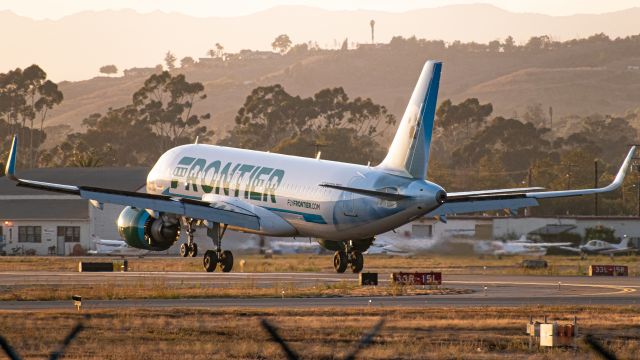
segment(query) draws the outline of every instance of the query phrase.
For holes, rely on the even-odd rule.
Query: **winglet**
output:
[[[5,173],[8,178],[14,181],[18,180],[16,176],[15,175],[15,170],[17,150],[18,138],[16,134],[13,139],[8,159],[5,170]]]
[[[614,180],[607,188],[610,188],[611,191],[619,187],[622,183],[630,166],[631,162],[636,151],[636,146],[634,145],[630,149],[626,158],[619,170]]]
[[[604,187],[591,189],[569,190],[560,191],[534,192],[525,194],[526,197],[531,197],[540,199],[545,198],[561,197],[586,195],[609,192],[615,190],[621,186],[627,173],[636,150],[636,146],[632,146],[620,168],[615,178],[611,183]]]

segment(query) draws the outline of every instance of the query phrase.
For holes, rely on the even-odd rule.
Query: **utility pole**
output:
[[[553,109],[551,105],[549,108],[549,112],[550,126],[549,128],[552,130],[553,118]]]
[[[640,219],[640,173],[637,173],[637,186],[636,184],[637,192],[637,203],[638,201],[637,208],[637,217],[639,217]]]
[[[621,207],[624,215],[625,211],[625,200],[624,183],[621,187],[621,203],[622,203]]]
[[[594,188],[598,189],[598,162],[596,159],[594,162]],[[595,216],[598,216],[598,195],[596,192],[594,199],[595,212]]]
[[[571,188],[571,187],[572,167],[576,165],[572,163],[567,163],[566,165],[568,168],[567,175],[566,173],[567,179],[567,190],[570,190]]]
[[[636,167],[637,181],[637,203],[638,201],[637,217],[639,217],[640,219],[640,170],[639,172],[640,167]]]
[[[637,185],[636,183],[637,199],[637,217],[639,217],[640,219],[640,163],[636,162],[640,159],[640,157],[635,157],[631,159],[635,162],[631,165],[631,169],[635,169],[636,173]],[[623,192],[623,209],[624,207],[624,190]]]
[[[528,187],[532,187],[532,172],[533,168],[531,165],[528,170]],[[525,217],[527,217],[531,216],[531,210],[533,210],[529,207],[525,208]]]
[[[371,34],[371,43],[373,44],[375,43],[374,38],[374,34],[375,20],[371,19],[373,20],[370,20]]]

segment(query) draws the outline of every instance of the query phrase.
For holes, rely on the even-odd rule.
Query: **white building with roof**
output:
[[[95,248],[93,239],[120,239],[115,223],[119,214],[123,207],[119,205],[105,204],[103,210],[95,208],[86,200],[74,195],[61,194],[20,187],[6,178],[0,178],[0,250],[7,254],[26,255],[80,255]],[[20,176],[29,179],[66,184],[102,187],[132,191],[143,191],[148,168],[137,167],[135,168],[49,168],[20,170]]]

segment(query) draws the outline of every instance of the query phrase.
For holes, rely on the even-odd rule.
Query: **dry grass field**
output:
[[[529,346],[529,337],[524,333],[529,314],[539,317],[546,315],[562,323],[578,317],[579,334],[592,334],[622,359],[638,358],[640,351],[640,310],[636,307],[571,307],[473,308],[460,309],[432,308],[387,308],[374,306],[358,309],[284,310],[253,310],[151,309],[92,311],[84,314],[91,317],[85,321],[86,327],[71,344],[65,357],[69,359],[275,359],[284,358],[282,351],[260,326],[260,319],[267,319],[278,328],[280,334],[303,359],[329,359],[340,358],[350,351],[357,340],[382,317],[386,322],[371,345],[358,354],[360,359],[548,359],[565,358],[598,359],[579,338],[576,349],[540,349]],[[61,343],[64,337],[83,315],[72,311],[0,312],[0,333],[24,358],[42,358]]]
[[[97,300],[138,299],[216,298],[235,297],[269,298],[285,296],[289,298],[312,297],[369,296],[435,295],[444,295],[472,293],[469,289],[443,288],[423,288],[390,284],[376,287],[359,287],[355,282],[319,283],[314,285],[298,286],[289,282],[275,282],[271,287],[258,287],[250,281],[242,284],[224,287],[210,285],[205,283],[187,284],[170,284],[164,281],[141,281],[134,284],[126,283],[122,284],[111,282],[100,284],[58,285],[0,286],[0,301],[59,300],[68,300],[72,294],[82,294],[86,299]]]
[[[500,258],[486,257],[431,255],[423,255],[406,257],[383,255],[365,255],[365,271],[378,271],[382,269],[386,271],[441,270],[448,273],[473,274],[504,274],[559,275],[585,275],[590,264],[613,264],[629,266],[630,276],[640,276],[640,256],[616,256],[613,261],[607,256],[593,256],[583,260],[576,256],[549,256],[545,257],[550,266],[546,269],[532,270],[523,269],[520,265],[524,257],[518,256]],[[332,254],[318,255],[299,254],[293,255],[277,255],[269,259],[259,255],[248,255],[236,254],[235,259],[234,271],[242,271],[239,262],[243,258],[246,262],[244,268],[244,272],[333,272]],[[0,271],[77,271],[79,261],[111,261],[120,257],[8,257],[0,257]],[[202,257],[190,258],[149,256],[143,258],[129,257],[129,270],[146,272],[187,271],[202,272]]]

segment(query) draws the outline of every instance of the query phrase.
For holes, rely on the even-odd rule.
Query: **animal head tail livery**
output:
[[[426,179],[435,113],[442,63],[430,60],[425,64],[391,145],[387,155],[379,167],[382,168],[406,173],[415,179]]]

